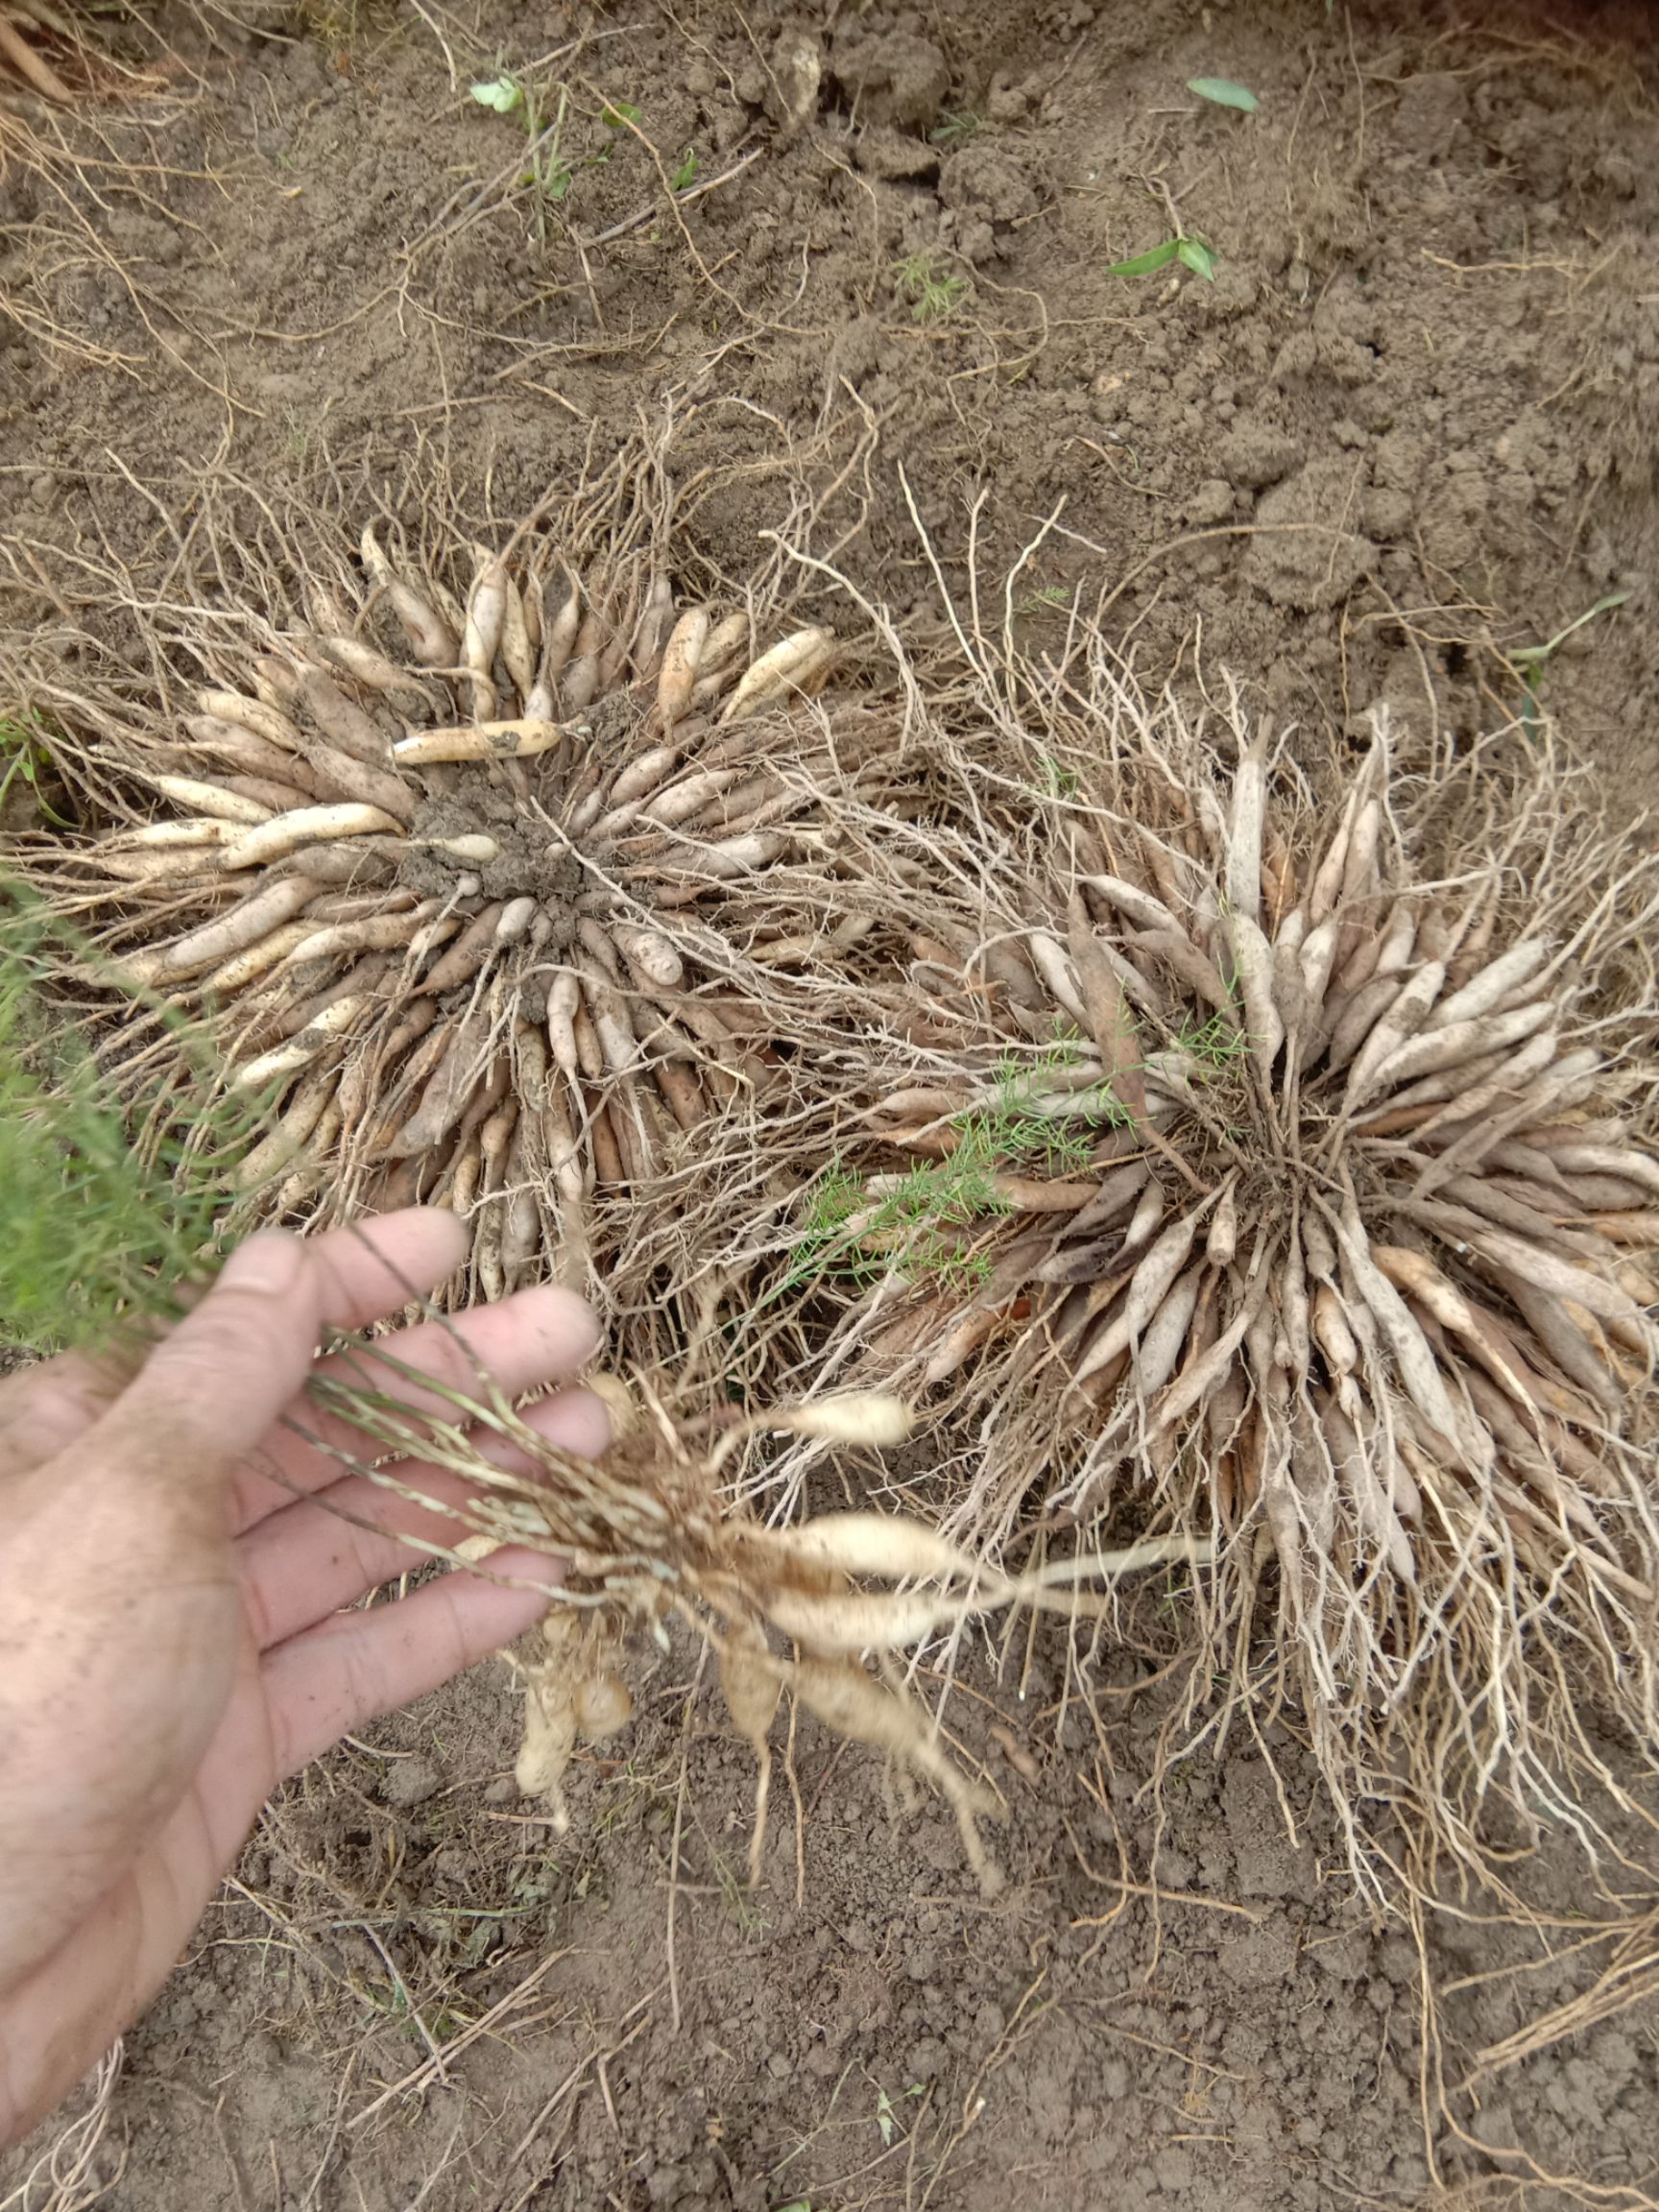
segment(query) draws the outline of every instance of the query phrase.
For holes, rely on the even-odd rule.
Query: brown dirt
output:
[[[875,1759],[803,1722],[797,1747],[805,1904],[798,1907],[791,1793],[780,1775],[763,1891],[741,1892],[754,1768],[689,1687],[697,1669],[681,1650],[643,1680],[631,1734],[571,1770],[572,1832],[561,1840],[512,1789],[517,1721],[504,1669],[486,1669],[309,1771],[276,1802],[187,1962],[130,2044],[102,2157],[113,2207],[515,2208],[934,2206],[986,2212],[1007,2205],[1246,2212],[1434,2202],[1420,2124],[1420,1958],[1408,1929],[1359,1902],[1298,1747],[1274,1728],[1262,1749],[1236,1740],[1217,1762],[1207,1747],[1147,1791],[1166,1713],[1152,1649],[1118,1654],[1098,1684],[1099,1726],[1075,1697],[1057,1711],[1058,1654],[1039,1643],[1023,1704],[971,1659],[950,1717],[1010,1805],[996,1840],[1011,1887],[988,1906],[966,1872],[953,1817],[936,1799],[896,1799]],[[1502,2071],[1451,2103],[1468,2136],[1433,2130],[1444,2185],[1525,2171],[1518,2144],[1548,2172],[1590,2172],[1614,2192],[1659,2162],[1659,2069],[1650,2005]],[[1561,1849],[1528,1870],[1528,1902],[1555,1923],[1530,1935],[1479,1906],[1437,1921],[1430,1953],[1440,1983],[1446,2079],[1590,1982],[1606,1950],[1555,1960],[1599,1913],[1579,1864]],[[426,2039],[454,2053],[435,2080]],[[459,2040],[496,2005],[493,2032]]]
[[[193,480],[234,471],[256,495],[404,506],[437,470],[486,530],[646,421],[667,428],[687,554],[740,581],[783,534],[833,557],[857,589],[926,625],[945,612],[913,509],[958,595],[974,501],[987,583],[1024,546],[1015,616],[1031,641],[1097,601],[1144,671],[1235,672],[1277,716],[1342,727],[1377,700],[1461,743],[1521,706],[1503,650],[1539,641],[1619,591],[1548,663],[1541,697],[1633,811],[1659,780],[1659,318],[1655,65],[1647,8],[1319,6],[1316,0],[768,9],[641,0],[613,15],[493,4],[479,22],[426,10],[452,48],[460,89],[421,12],[370,0],[309,0],[303,14],[219,18],[194,88],[149,118],[105,110],[106,152],[149,164],[141,178],[10,175],[0,247],[0,477],[19,541],[101,529],[134,561],[186,514]],[[508,1783],[515,1726],[502,1675],[487,1671],[313,1769],[286,1793],[129,2056],[98,2156],[110,2206],[287,2207],[847,2206],[1280,2207],[1419,2203],[1438,2179],[1583,2174],[1616,2205],[1648,2204],[1659,2161],[1659,2014],[1650,2001],[1459,2091],[1474,2057],[1595,1979],[1606,1947],[1569,1952],[1603,1910],[1564,1845],[1516,1877],[1543,1930],[1442,1911],[1429,1931],[1452,2119],[1421,2079],[1420,1960],[1405,1923],[1357,1901],[1294,1743],[1274,1738],[1285,1802],[1257,1745],[1206,1745],[1148,1796],[1163,1717],[1148,1654],[1113,1662],[1098,1730],[1074,1703],[1058,1719],[1042,1647],[1025,1705],[974,1659],[951,1709],[1010,1796],[1004,1899],[979,1902],[945,1809],[890,1802],[876,1761],[801,1729],[805,1904],[796,1907],[789,1792],[780,1788],[765,1893],[738,1896],[751,1773],[697,1702],[680,1784],[688,1662],[663,1662],[621,1756],[584,1767],[569,1839],[528,1822]],[[562,50],[544,73],[568,84],[569,192],[541,211],[514,180],[519,125],[467,99],[467,79]],[[1218,255],[1217,280],[1108,274],[1169,232],[1166,200]],[[562,1949],[518,2005],[428,2082],[372,2105]],[[1262,98],[1248,120],[1188,96],[1190,75],[1233,77]],[[937,321],[913,317],[916,253],[962,288]],[[675,1823],[681,1833],[675,2032],[664,1945]],[[741,171],[670,211],[661,187],[693,147],[701,184]],[[1041,1770],[1030,1782],[986,1736],[986,1698]],[[602,100],[637,103],[637,125],[602,123]]]

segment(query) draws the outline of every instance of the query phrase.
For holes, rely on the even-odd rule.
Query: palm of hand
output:
[[[459,1574],[429,1582],[394,1605],[341,1611],[423,1558],[405,1539],[446,1534],[443,1517],[397,1502],[276,1423],[301,1388],[324,1329],[364,1327],[453,1269],[465,1237],[447,1214],[412,1213],[311,1242],[262,1237],[232,1258],[216,1287],[117,1398],[92,1363],[71,1355],[0,1383],[0,2143],[25,2131],[101,2054],[161,1984],[274,1786],[365,1719],[421,1695],[529,1627],[545,1605],[533,1590]],[[453,1386],[473,1381],[469,1352],[511,1395],[573,1373],[594,1348],[592,1318],[570,1293],[546,1288],[464,1317],[453,1334],[429,1325],[404,1333],[399,1359]],[[591,1454],[606,1442],[604,1409],[588,1393],[568,1392],[533,1409],[534,1425],[570,1450]],[[491,1573],[550,1579],[548,1560],[501,1553]],[[435,1469],[398,1471],[439,1503],[462,1486]],[[304,1425],[326,1439],[326,1423],[308,1407]]]

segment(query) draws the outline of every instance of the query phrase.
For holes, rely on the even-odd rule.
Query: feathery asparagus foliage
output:
[[[185,1136],[175,1114],[156,1111],[160,1098],[121,1097],[69,1007],[54,1000],[50,985],[69,958],[82,970],[97,957],[23,887],[0,879],[0,1337],[11,1344],[47,1351],[102,1340],[132,1323],[177,1313],[180,1292],[212,1273],[216,1231],[230,1203],[232,1171],[257,1130],[256,1109],[201,1084],[201,1111]],[[179,1049],[167,1061],[175,1084],[182,1070],[204,1074],[211,1056],[187,1023],[162,1009]]]
[[[914,1166],[900,1177],[870,1180],[849,1171],[839,1157],[821,1177],[802,1214],[788,1284],[793,1286],[826,1275],[865,1287],[891,1272],[959,1290],[988,1278],[994,1261],[988,1249],[963,1251],[955,1232],[1017,1211],[996,1178],[1024,1168],[1058,1178],[1087,1170],[1097,1129],[1115,1124],[1119,1115],[1095,1094],[1064,1116],[1042,1098],[1042,1079],[1075,1061],[1076,1047],[1063,1041],[1032,1060],[1009,1053],[996,1062],[994,1098],[952,1118],[953,1146],[942,1161]]]

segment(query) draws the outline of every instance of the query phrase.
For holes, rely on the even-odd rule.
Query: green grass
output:
[[[967,279],[945,270],[931,252],[918,250],[892,265],[892,274],[901,299],[910,307],[912,320],[919,325],[929,325],[947,319],[966,297],[969,288]]]

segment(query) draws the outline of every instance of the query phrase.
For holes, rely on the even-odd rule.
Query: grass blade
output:
[[[1127,260],[1108,265],[1107,273],[1131,277],[1151,274],[1167,265],[1176,255],[1183,241],[1170,239],[1142,254]]]

